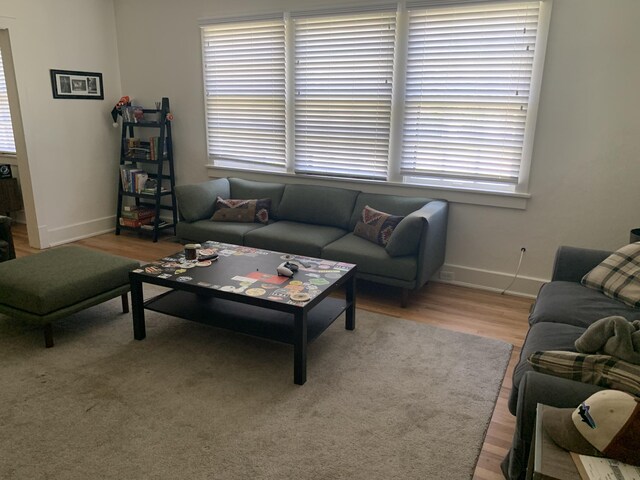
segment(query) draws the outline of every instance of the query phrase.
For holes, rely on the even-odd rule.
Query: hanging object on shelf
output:
[[[122,96],[111,111],[111,115],[113,119],[113,126],[114,128],[118,127],[118,116],[122,114],[122,107],[126,105],[130,105],[130,96]]]

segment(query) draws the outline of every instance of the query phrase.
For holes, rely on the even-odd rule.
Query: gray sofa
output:
[[[534,371],[527,359],[533,352],[553,350],[575,351],[574,343],[592,323],[604,317],[619,315],[631,320],[640,319],[640,309],[629,307],[619,301],[609,298],[599,291],[582,286],[580,281],[583,276],[609,256],[612,252],[562,246],[557,250],[551,282],[542,286],[529,317],[529,329],[519,359],[513,374],[513,385],[509,402],[509,409],[516,418],[516,429],[511,449],[501,466],[505,477],[512,480],[524,478],[530,446],[531,436],[534,429],[536,404],[541,403],[562,408],[575,407],[602,387],[557,377]]]
[[[358,278],[402,288],[402,304],[406,304],[408,291],[421,288],[444,262],[448,214],[448,205],[446,201],[426,198],[367,193],[349,189],[308,185],[258,182],[237,178],[220,178],[197,184],[176,186],[176,194],[180,218],[176,229],[179,240],[184,243],[210,240],[358,264]],[[271,199],[271,205],[268,224],[211,221],[217,196],[227,199]],[[384,247],[355,235],[353,231],[365,205],[384,212],[405,217],[398,225],[391,236],[388,245]]]

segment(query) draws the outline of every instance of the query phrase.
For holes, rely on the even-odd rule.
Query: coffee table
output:
[[[146,309],[205,324],[294,345],[294,383],[301,385],[306,382],[307,345],[316,338],[344,312],[346,330],[355,329],[355,281],[356,265],[253,248],[218,242],[204,242],[200,255],[216,251],[220,257],[208,266],[185,260],[183,251],[151,263],[130,272],[134,339],[143,340],[146,335],[144,311]],[[276,267],[284,261],[296,261],[300,266],[293,278],[276,275]],[[143,287],[145,283],[167,287],[171,290],[148,300],[143,301]],[[294,301],[290,296],[301,292],[311,298],[307,301]],[[343,285],[345,289],[344,299],[329,295]]]

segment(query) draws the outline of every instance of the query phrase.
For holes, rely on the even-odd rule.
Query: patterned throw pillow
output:
[[[621,247],[583,277],[581,283],[587,287],[602,291],[606,296],[618,300],[632,307],[640,308],[640,241]]]
[[[374,209],[366,205],[362,212],[362,219],[355,225],[354,234],[382,246],[386,246],[394,230],[404,217],[388,214]]]
[[[252,199],[248,200],[234,199],[223,199],[218,196],[216,200],[215,211],[211,220],[225,222],[264,223],[268,223],[271,199]]]
[[[636,396],[640,396],[640,366],[626,362],[610,355],[590,354],[584,354],[566,351],[542,351],[530,354],[528,361],[536,371],[585,383],[597,385],[602,387],[625,391]]]

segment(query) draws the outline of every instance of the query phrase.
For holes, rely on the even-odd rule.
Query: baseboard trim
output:
[[[502,292],[511,282],[514,274],[467,267],[459,265],[445,264],[440,270],[433,280],[437,282],[480,289],[489,291]],[[519,276],[506,293],[513,295],[529,298],[535,298],[541,286],[550,280],[533,277]],[[454,279],[450,280],[441,278],[442,272],[452,273]]]
[[[110,232],[115,230],[115,215],[101,218],[56,228],[48,231],[49,246],[52,247],[76,241]]]

